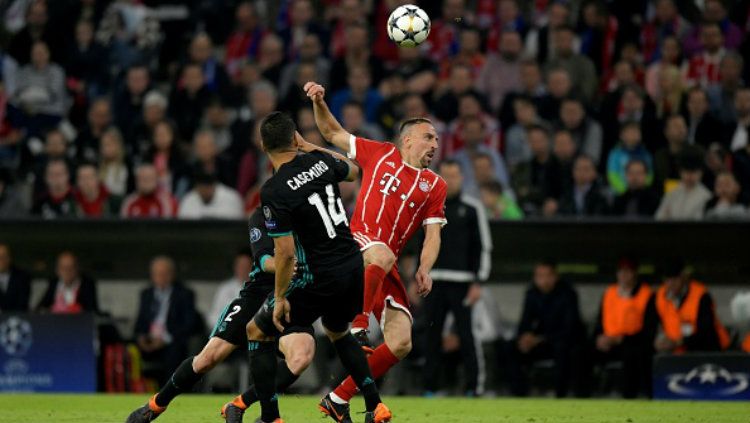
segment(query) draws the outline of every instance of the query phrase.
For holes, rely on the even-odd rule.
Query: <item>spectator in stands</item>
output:
[[[261,81],[253,86],[250,92],[250,105],[252,120],[255,122],[259,122],[277,108],[278,100],[278,95],[273,85],[272,85],[266,81]]]
[[[687,126],[683,117],[679,115],[671,115],[666,120],[664,126],[664,135],[668,145],[656,151],[654,159],[654,181],[653,186],[660,192],[668,191],[676,185],[679,178],[679,172],[676,160],[685,147],[687,142]]]
[[[632,258],[622,257],[617,264],[616,283],[609,285],[602,298],[594,332],[592,365],[616,361],[622,362],[623,368],[621,384],[621,391],[624,398],[635,398],[640,392],[651,393],[651,363],[653,352],[653,344],[656,334],[658,319],[652,290],[649,285],[639,279],[637,263]]]
[[[685,93],[682,84],[682,76],[680,70],[676,66],[666,65],[660,71],[658,85],[658,93],[651,97],[655,104],[657,119],[664,119],[668,116],[677,112],[685,101]]]
[[[86,312],[99,312],[96,282],[93,278],[81,273],[77,256],[68,250],[58,254],[55,275],[50,280],[47,288],[41,300],[35,310],[59,314],[72,314]]]
[[[729,19],[728,13],[726,8],[721,0],[706,0],[704,3],[702,19],[704,23],[695,27],[683,40],[685,51],[688,56],[699,53],[707,48],[705,38],[704,28],[712,26],[719,29],[719,34],[722,38],[718,45],[731,49],[738,49],[744,37],[743,31]]]
[[[571,371],[574,349],[578,346],[583,334],[577,294],[572,285],[560,278],[554,262],[547,260],[541,260],[535,265],[532,285],[526,291],[516,338],[508,345],[506,368],[512,394],[518,396],[528,395],[528,385],[524,367],[539,360],[552,359],[554,364],[555,393],[557,397],[566,397],[572,378]]]
[[[239,219],[243,217],[244,213],[243,201],[236,191],[220,183],[215,174],[209,173],[203,171],[194,176],[195,187],[186,194],[180,203],[178,215],[179,219],[200,219],[204,218],[215,219]]]
[[[132,144],[128,145],[129,149],[127,156],[135,161],[141,160],[143,156],[147,152],[151,144],[151,139],[154,129],[158,123],[166,119],[169,103],[167,97],[156,89],[150,91],[144,96],[141,114],[137,117],[132,129],[130,131],[132,138]]]
[[[546,89],[543,82],[542,75],[539,64],[531,60],[526,59],[521,61],[520,68],[520,76],[521,86],[518,90],[507,92],[500,107],[499,114],[499,119],[502,123],[504,127],[509,128],[516,122],[515,117],[515,99],[519,96],[524,96],[529,98],[535,106],[538,114],[541,115],[542,111],[541,107],[547,93]]]
[[[605,143],[603,147],[604,152],[608,152],[613,147],[614,142],[618,139],[620,127],[624,122],[633,121],[640,123],[642,134],[652,134],[657,133],[657,125],[655,108],[652,101],[648,98],[640,87],[636,85],[630,85],[622,88],[622,95],[619,102],[612,105],[611,109],[602,109],[601,111],[604,136]],[[644,143],[650,151],[654,151],[659,148],[661,139],[658,137],[648,137]]]
[[[116,216],[120,210],[121,198],[111,195],[99,179],[98,171],[95,165],[91,164],[81,164],[76,171],[76,188],[74,191],[74,197],[78,207],[78,216],[89,218],[99,218],[103,217]]]
[[[335,59],[342,57],[348,52],[347,43],[347,28],[357,25],[362,26],[367,22],[367,16],[371,11],[367,9],[373,7],[364,4],[359,0],[342,0],[333,10],[329,9],[331,13],[335,15],[335,22],[333,25],[330,44],[330,55]]]
[[[530,160],[520,163],[512,172],[512,185],[522,209],[528,214],[536,214],[541,210],[543,203],[547,196],[548,184],[551,177],[551,148],[548,129],[543,126],[536,124],[528,127],[526,137],[532,156]]]
[[[87,20],[80,20],[75,27],[75,41],[69,49],[65,63],[68,87],[75,95],[85,99],[105,95],[109,81],[108,52],[104,47],[94,39],[94,24]]]
[[[679,38],[672,35],[668,35],[662,40],[659,60],[652,63],[648,66],[645,76],[645,90],[652,99],[664,98],[665,94],[662,91],[660,82],[662,79],[662,72],[671,67],[676,67],[680,74],[681,80],[684,69],[684,60],[681,54],[681,46]],[[664,2],[669,2],[674,0],[661,0]],[[675,113],[676,109],[670,112]]]
[[[691,145],[698,145],[706,149],[713,142],[721,139],[723,128],[721,123],[709,110],[709,100],[705,90],[699,87],[694,87],[688,91],[687,98],[685,119],[688,125],[688,133],[687,142]]]
[[[146,160],[153,165],[157,171],[159,179],[159,189],[163,191],[171,193],[178,197],[185,193],[189,187],[189,183],[185,161],[179,143],[175,126],[170,121],[161,121],[155,127],[152,136],[152,144],[145,156]]]
[[[137,63],[147,63],[152,60],[161,39],[160,24],[156,14],[144,5],[135,2],[124,0],[117,0],[110,4],[106,10],[98,27],[96,37],[98,41],[109,48],[111,52],[110,59],[114,68],[118,70],[129,68]]]
[[[309,99],[306,95],[303,89],[304,84],[309,81],[317,80],[316,69],[314,62],[301,62],[295,67],[296,71],[294,83],[286,92],[286,96],[280,96],[281,102],[280,108],[293,116],[297,114],[299,110],[309,106]]]
[[[383,100],[382,97],[376,89],[371,87],[372,80],[370,71],[365,66],[352,66],[347,81],[348,87],[340,90],[333,95],[331,102],[331,112],[341,121],[344,106],[347,102],[354,101],[359,102],[364,109],[367,122],[374,123],[377,121],[377,112],[380,105]]]
[[[300,49],[302,40],[307,33],[316,33],[326,46],[329,39],[328,31],[319,25],[314,20],[314,14],[313,5],[310,0],[296,0],[290,5],[288,26],[282,29],[278,32],[284,44],[286,57],[291,58],[296,57]]]
[[[18,64],[23,66],[30,62],[31,58],[30,54],[33,44],[38,41],[45,42],[54,56],[55,61],[62,58],[64,51],[61,47],[65,40],[53,31],[49,18],[47,4],[45,1],[35,0],[27,3],[28,7],[25,17],[25,24],[23,28],[12,36],[8,45],[8,54],[13,57]]]
[[[382,140],[386,138],[382,130],[376,125],[365,121],[364,111],[360,103],[350,101],[345,104],[342,111],[342,125],[347,132],[356,136],[374,140]]]
[[[719,81],[719,72],[720,64],[727,50],[723,47],[724,39],[720,26],[716,23],[707,23],[700,26],[700,39],[702,50],[690,56],[686,77],[689,84],[704,87],[706,87]],[[686,55],[690,54],[689,45],[685,45]]]
[[[228,187],[233,187],[236,182],[237,169],[228,157],[219,153],[213,133],[207,130],[199,130],[194,137],[192,153],[192,161],[190,172],[191,176],[203,173],[215,175],[220,183]]]
[[[290,90],[296,89],[295,84],[299,82],[298,73],[298,69],[303,63],[312,64],[316,80],[324,81],[328,83],[332,65],[329,59],[322,54],[323,50],[320,40],[317,35],[310,33],[305,36],[301,45],[299,55],[296,61],[286,64],[281,72],[279,84],[279,97],[285,99]]]
[[[34,154],[34,150],[38,148],[32,144],[36,140],[29,140],[27,145],[30,155],[24,158],[30,162],[27,164],[21,163],[21,174],[26,173],[24,168],[31,167],[30,171],[33,179],[33,197],[35,199],[42,195],[46,188],[45,174],[48,163],[53,160],[63,160],[70,168],[74,167],[75,163],[71,158],[68,146],[68,141],[62,131],[56,129],[52,129],[45,134],[45,139],[42,153]]]
[[[135,170],[136,178],[136,187],[134,193],[125,198],[120,214],[124,218],[171,218],[176,216],[177,212],[177,201],[169,192],[160,191],[158,183],[158,174],[154,165],[150,164],[142,164]]]
[[[486,58],[482,49],[482,39],[479,30],[473,26],[465,26],[460,30],[458,50],[454,56],[447,60],[440,62],[440,75],[442,80],[448,76],[451,67],[459,64],[467,66],[471,69],[473,78],[476,79],[484,65]]]
[[[465,94],[475,94],[479,99],[483,97],[472,88],[472,77],[470,68],[463,65],[457,65],[452,67],[449,78],[447,82],[447,89],[437,99],[434,106],[435,115],[441,120],[445,122],[451,122],[459,113],[459,98]]]
[[[589,58],[581,54],[575,52],[574,47],[575,34],[573,29],[569,26],[562,26],[557,28],[554,34],[554,39],[556,54],[555,58],[547,62],[549,69],[552,69],[560,67],[566,69],[571,78],[573,89],[577,94],[582,96],[587,101],[591,101],[595,95],[598,84],[598,79],[595,66]]]
[[[741,191],[740,198],[745,199],[750,197],[750,142],[745,147],[733,153],[732,158],[733,165],[732,166],[732,170],[737,180],[741,187]]]
[[[45,219],[50,219],[76,217],[78,214],[77,207],[72,188],[70,184],[70,173],[69,168],[65,161],[60,159],[53,159],[46,164],[45,175],[46,191],[41,194],[36,200],[31,210],[32,214],[39,216]]]
[[[729,123],[728,128],[726,145],[728,145],[732,152],[737,152],[745,149],[750,143],[750,88],[744,87],[737,90],[734,99],[734,108],[736,111],[736,119]]]
[[[426,95],[430,94],[434,87],[437,80],[434,63],[432,62],[422,54],[420,49],[398,48],[399,64],[392,72],[403,77],[408,90],[411,94]]]
[[[652,157],[641,141],[640,125],[635,122],[628,122],[621,127],[620,134],[620,142],[618,146],[611,151],[607,160],[607,179],[611,190],[616,194],[621,194],[625,192],[627,188],[626,183],[626,167],[631,161],[636,160],[643,162],[647,165],[647,185],[651,184],[653,177],[653,162]]]
[[[222,100],[217,97],[212,97],[206,108],[201,129],[199,132],[206,131],[212,135],[216,145],[217,153],[226,156],[246,149],[249,127],[235,117],[234,110],[227,106]],[[237,163],[232,163],[235,168]],[[237,182],[232,180],[232,185]]]
[[[713,220],[744,220],[749,217],[747,207],[737,201],[740,193],[740,187],[734,175],[728,170],[718,174],[716,178],[714,190],[714,196],[706,205],[705,218]]]
[[[490,159],[491,179],[498,180],[506,186],[510,186],[510,179],[502,157],[498,151],[489,147],[484,144],[485,138],[485,126],[481,119],[474,117],[468,117],[462,124],[462,137],[464,141],[464,147],[451,156],[462,167],[463,190],[464,194],[478,198],[479,185],[479,181],[474,173],[472,163],[479,154],[487,155]]]
[[[150,271],[151,286],[141,291],[134,334],[138,347],[143,355],[144,360],[159,363],[159,384],[163,385],[166,377],[174,371],[187,354],[188,337],[193,334],[196,323],[199,318],[195,309],[194,292],[176,279],[176,270],[174,261],[166,256],[158,256],[151,260]]]
[[[505,131],[505,137],[504,142],[505,152],[504,156],[511,171],[520,164],[527,161],[532,158],[532,151],[530,150],[527,135],[528,128],[535,125],[545,125],[537,114],[536,106],[531,98],[523,95],[519,95],[515,97],[513,104],[515,115],[515,123]]]
[[[635,159],[628,162],[625,168],[625,176],[626,190],[615,198],[612,209],[613,215],[631,218],[652,218],[657,209],[660,201],[659,193],[650,186],[648,182],[649,176],[649,168],[646,162],[638,159]]]
[[[664,196],[655,216],[657,220],[699,220],[703,218],[706,203],[712,198],[711,192],[701,183],[703,160],[702,152],[691,149],[687,149],[680,153],[678,161],[680,176],[680,181],[678,185]]]
[[[255,5],[250,1],[242,1],[237,6],[235,13],[236,29],[229,37],[226,43],[226,49],[224,61],[226,69],[229,74],[235,81],[239,79],[243,62],[250,59],[256,59],[258,55],[259,46],[263,38],[268,32],[260,23]]]
[[[46,120],[42,121],[49,125],[64,117],[68,108],[65,84],[65,74],[63,69],[57,64],[50,61],[50,51],[48,45],[43,41],[35,41],[31,48],[31,63],[20,68],[17,81],[17,90],[14,96],[14,100],[30,119],[33,115],[39,115]]]
[[[261,42],[258,63],[258,70],[262,78],[272,83],[274,87],[278,86],[280,76],[285,63],[284,48],[283,42],[281,38],[275,34],[271,33],[264,37]]]
[[[602,129],[598,122],[587,116],[584,106],[581,101],[573,98],[569,98],[562,101],[560,109],[559,120],[559,126],[564,129],[568,130],[571,134],[578,147],[578,151],[587,155],[594,160],[595,164],[598,164],[602,156]]]
[[[249,276],[253,268],[253,260],[252,251],[249,247],[240,249],[235,255],[233,263],[233,276],[220,284],[214,295],[211,308],[209,313],[206,317],[206,322],[208,327],[212,326],[218,321],[227,305],[240,295],[239,293],[245,281],[249,280]]]
[[[582,17],[579,23],[579,33],[581,41],[580,52],[590,58],[595,67],[596,71],[598,75],[611,75],[613,71],[614,58],[616,43],[621,35],[616,16],[611,16],[607,6],[598,2],[588,2],[583,4],[581,13]]]
[[[14,264],[12,260],[10,248],[6,243],[0,243],[0,313],[17,312],[25,312],[29,310],[29,305],[31,286],[31,279],[28,273]]]
[[[552,60],[557,56],[556,45],[554,37],[558,29],[567,25],[571,24],[571,5],[565,2],[554,2],[547,6],[547,13],[548,19],[545,25],[539,25],[538,29],[531,29],[526,37],[525,44],[525,52],[524,56],[532,58],[538,63],[542,64],[547,63]],[[576,38],[574,41],[576,51],[579,50],[580,41]]]
[[[89,107],[87,125],[84,129],[78,136],[75,141],[76,158],[80,161],[96,162],[99,158],[99,152],[100,140],[104,133],[110,126],[112,122],[111,106],[109,99],[101,97],[94,100]]]
[[[501,183],[497,181],[487,181],[480,184],[479,189],[480,199],[485,209],[488,219],[493,220],[521,220],[524,216],[524,212],[518,205],[514,199],[509,194],[505,192]]]
[[[559,209],[559,214],[563,215],[578,216],[600,216],[608,214],[610,209],[608,196],[599,181],[595,163],[592,159],[584,154],[580,154],[575,160],[573,166],[573,180],[574,184],[573,189],[564,194],[560,202]]]
[[[522,87],[521,78],[521,53],[523,49],[523,42],[519,33],[514,31],[506,31],[502,33],[501,41],[498,45],[498,52],[489,54],[476,81],[476,89],[487,96],[490,108],[495,114],[499,111],[505,95],[509,92],[520,91]],[[504,75],[499,79],[497,75]]]
[[[565,68],[554,68],[547,71],[547,94],[540,98],[539,103],[539,113],[542,118],[548,121],[554,121],[559,119],[561,102],[572,94],[573,87],[570,74]]]
[[[483,387],[479,380],[479,363],[472,328],[472,308],[481,296],[481,283],[487,280],[490,270],[489,258],[492,248],[488,224],[482,205],[477,200],[461,195],[462,184],[461,166],[456,161],[446,160],[440,164],[440,174],[447,184],[447,198],[445,204],[445,214],[457,224],[453,230],[446,230],[442,235],[446,246],[442,248],[430,273],[435,282],[430,297],[425,299],[424,308],[430,327],[426,336],[426,351],[437,352],[441,350],[445,321],[449,312],[453,314],[460,342],[461,358],[465,371],[465,379],[464,391],[467,396],[474,396],[482,393]],[[425,395],[432,395],[439,390],[441,357],[438,353],[425,355],[424,380]],[[455,249],[446,247],[452,245]]]
[[[442,13],[440,18],[432,20],[431,35],[425,42],[427,46],[431,60],[438,63],[452,56],[456,51],[460,29],[459,23],[467,16],[467,9],[465,0],[443,0],[442,5]]]
[[[351,73],[355,67],[363,67],[369,69],[372,82],[375,87],[381,80],[384,74],[384,68],[382,62],[371,53],[371,46],[368,32],[368,28],[360,24],[355,24],[346,28],[346,51],[345,55],[334,60],[330,69],[330,75],[335,77],[331,79],[332,87],[332,93],[345,88]]]
[[[208,86],[205,81],[205,76],[202,67],[198,64],[192,63],[185,66],[182,71],[181,79],[174,90],[171,98],[169,102],[170,108],[169,114],[177,125],[180,138],[186,140],[192,139],[200,123],[211,96]]]
[[[144,98],[149,91],[151,84],[151,80],[148,68],[144,65],[137,64],[130,67],[127,71],[125,77],[125,84],[117,89],[113,97],[113,106],[114,122],[123,134],[125,138],[127,147],[128,154],[131,158],[134,154],[144,153],[137,150],[134,129],[136,129],[134,124],[143,113],[143,108]]]
[[[13,177],[9,169],[0,167],[0,219],[5,219],[22,217],[27,213],[27,208],[24,204],[21,193],[13,181]]]
[[[722,59],[719,66],[719,82],[708,87],[707,92],[711,107],[711,112],[724,124],[732,122],[737,118],[737,111],[735,105],[735,96],[744,85],[742,78],[742,72],[744,65],[744,60],[742,56],[734,51],[729,51]]]
[[[121,132],[115,127],[110,127],[100,136],[98,169],[99,171],[99,177],[107,191],[112,195],[122,198],[126,195],[132,185],[132,175],[130,169],[125,160],[124,142]]]
[[[715,311],[715,304],[711,295],[704,284],[694,279],[683,262],[679,261],[674,261],[665,264],[662,270],[663,284],[657,291],[655,300],[662,330],[654,342],[654,347],[658,353],[676,353],[702,351],[720,351],[728,348],[730,341],[729,334],[718,318]]]
[[[691,28],[691,24],[682,16],[680,15],[674,0],[657,0],[655,3],[655,11],[654,18],[641,27],[640,38],[644,59],[648,63],[656,62],[670,55],[665,49],[671,48],[673,46],[665,46],[665,41],[671,39],[678,41],[687,35]]]
[[[550,175],[546,193],[547,199],[544,206],[546,215],[551,215],[555,213],[557,209],[557,203],[563,194],[568,191],[573,189],[573,163],[577,153],[577,147],[569,131],[565,130],[559,130],[554,133],[553,140],[552,157],[550,161],[550,167],[549,171]]]
[[[194,36],[189,47],[189,59],[191,63],[199,66],[202,71],[203,80],[206,91],[219,96],[223,98],[227,96],[230,85],[229,77],[222,63],[217,60],[214,56],[214,47],[210,37],[205,33],[200,33]],[[185,74],[183,72],[183,83],[188,84]]]

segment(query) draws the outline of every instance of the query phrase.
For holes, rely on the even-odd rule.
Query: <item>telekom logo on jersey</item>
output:
[[[379,183],[383,188],[379,191],[388,196],[391,192],[395,193],[402,182],[394,175],[389,173],[385,173]]]

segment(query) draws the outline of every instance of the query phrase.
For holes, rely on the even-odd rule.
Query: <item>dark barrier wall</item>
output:
[[[641,258],[647,271],[662,259],[681,257],[692,263],[700,276],[717,283],[740,283],[750,281],[750,224],[736,223],[677,223],[589,221],[554,221],[497,222],[491,225],[494,244],[492,281],[528,279],[530,269],[536,259],[549,257],[559,261],[564,272],[580,274],[579,281],[611,281],[615,260],[621,253],[631,253]],[[240,221],[59,221],[0,221],[0,241],[11,244],[17,263],[32,270],[37,276],[44,276],[53,270],[55,254],[67,248],[80,255],[83,267],[97,277],[107,279],[146,278],[149,259],[158,254],[169,254],[177,260],[182,277],[188,279],[224,279],[229,271],[234,251],[248,243],[247,223]]]

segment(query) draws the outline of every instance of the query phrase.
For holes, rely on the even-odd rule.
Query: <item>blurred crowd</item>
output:
[[[386,36],[387,16],[402,0],[161,1],[147,0],[11,0],[0,5],[0,213],[0,217],[243,218],[258,205],[258,189],[272,171],[260,148],[258,122],[276,108],[292,115],[305,139],[323,144],[301,85],[312,80],[323,83],[333,112],[349,132],[372,139],[391,140],[400,120],[419,116],[433,119],[441,138],[438,159],[453,158],[463,165],[464,192],[482,200],[492,219],[565,216],[614,216],[664,219],[747,219],[750,196],[750,89],[744,85],[749,76],[750,2],[715,0],[552,1],[468,0],[417,2],[432,18],[431,35],[419,48],[399,49]],[[356,184],[347,190],[352,207],[357,190]]]
[[[553,393],[559,397],[601,395],[613,390],[628,398],[650,395],[653,356],[693,352],[750,351],[750,294],[738,293],[732,300],[734,322],[722,322],[715,311],[717,304],[710,287],[694,275],[684,262],[674,261],[661,264],[656,274],[639,274],[639,263],[632,257],[624,256],[618,261],[610,285],[603,285],[597,315],[592,319],[583,318],[578,289],[549,259],[538,260],[524,293],[519,316],[510,317],[514,324],[499,318],[511,304],[503,303],[499,314],[497,298],[486,294],[476,282],[438,282],[431,294],[422,300],[412,285],[409,290],[415,322],[413,351],[389,379],[391,393],[435,395],[481,395],[491,393],[517,395]],[[181,280],[174,261],[168,256],[155,256],[150,263],[147,286],[135,293],[138,306],[127,319],[134,321],[132,333],[123,333],[105,318],[109,312],[99,307],[97,279],[80,267],[77,256],[69,250],[59,253],[44,292],[32,302],[30,274],[13,264],[10,246],[0,243],[0,314],[32,311],[62,315],[93,312],[98,318],[98,339],[102,353],[110,345],[133,345],[139,353],[137,373],[162,383],[183,360],[202,346],[209,329],[240,291],[253,263],[250,249],[241,249],[234,255],[232,273],[217,287],[207,313],[198,312],[195,291]],[[312,392],[329,390],[343,374],[331,346],[320,329],[314,370],[316,385],[307,387]],[[235,390],[242,373],[235,370],[248,358],[239,350],[219,377],[208,379],[203,389]],[[465,286],[465,297],[453,295],[469,313],[468,334],[462,333],[460,311],[435,305],[440,299],[439,284],[453,286],[452,293]],[[117,364],[105,360],[100,369],[100,380]],[[110,389],[103,381],[99,389]]]

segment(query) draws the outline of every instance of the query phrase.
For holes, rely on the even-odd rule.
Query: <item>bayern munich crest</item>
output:
[[[426,192],[428,192],[430,188],[430,187],[429,183],[425,180],[421,180],[419,183],[419,187],[421,191]]]

